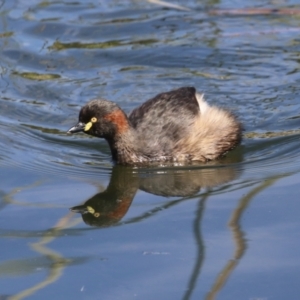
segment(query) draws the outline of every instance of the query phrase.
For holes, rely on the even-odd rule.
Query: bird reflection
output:
[[[109,185],[105,191],[96,194],[85,202],[84,204],[70,208],[71,211],[81,213],[84,222],[89,225],[103,227],[112,225],[121,220],[128,210],[138,189],[138,177],[136,173],[132,172],[133,170],[127,167],[115,166],[113,169]]]
[[[113,168],[110,182],[106,190],[98,193],[89,199],[82,205],[72,207],[70,211],[81,213],[84,222],[88,225],[102,227],[111,226],[119,222],[126,214],[138,190],[142,190],[152,194],[167,197],[189,197],[197,194],[203,188],[214,187],[230,181],[237,177],[238,172],[234,164],[229,164],[227,160],[227,164],[222,164],[214,162],[201,166],[203,167],[196,166],[154,168],[142,169],[118,165]]]
[[[120,166],[116,166],[113,168],[110,182],[106,190],[97,194],[88,200],[82,205],[71,208],[71,211],[80,212],[85,223],[94,226],[110,226],[117,223],[124,217],[130,206],[138,190],[142,190],[149,193],[166,197],[170,196],[179,198],[125,222],[130,223],[152,216],[157,212],[192,198],[198,199],[198,207],[194,221],[193,231],[197,248],[197,253],[193,268],[187,284],[186,291],[181,299],[186,300],[191,299],[197,285],[205,256],[205,247],[201,232],[201,221],[205,208],[205,204],[212,193],[211,188],[227,183],[237,178],[240,173],[238,167],[237,160],[231,161],[227,159],[223,161],[223,164],[213,163],[195,167],[194,166],[139,169],[130,167]],[[234,212],[230,225],[236,245],[236,249],[234,253],[234,259],[230,258],[228,264],[220,272],[213,285],[207,293],[205,300],[214,299],[220,291],[246,250],[246,244],[243,233],[240,227],[239,221],[251,198],[251,193],[246,202],[242,199],[240,204]],[[205,192],[199,193],[202,188],[208,188]],[[223,190],[223,186],[218,188]]]

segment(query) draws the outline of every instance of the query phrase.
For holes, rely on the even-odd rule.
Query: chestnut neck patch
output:
[[[127,119],[124,113],[120,110],[117,110],[113,112],[106,115],[104,118],[105,119],[111,122],[115,125],[117,129],[117,133],[122,133],[128,130],[129,124]]]

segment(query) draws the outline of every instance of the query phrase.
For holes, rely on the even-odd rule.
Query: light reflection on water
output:
[[[299,56],[298,19],[284,11],[275,14],[258,11],[251,16],[235,11],[233,15],[211,14],[213,10],[231,6],[225,1],[213,4],[190,1],[178,4],[192,8],[191,12],[163,8],[146,2],[112,1],[106,3],[66,2],[39,2],[5,1],[2,7],[0,44],[1,88],[0,111],[1,224],[0,235],[3,252],[0,264],[1,293],[14,299],[52,297],[62,293],[67,297],[83,298],[204,299],[270,299],[297,298],[299,271],[294,268],[299,265],[298,240],[294,233],[299,231],[297,191],[300,167],[299,154]],[[127,112],[157,93],[192,84],[206,94],[207,101],[233,110],[245,125],[244,143],[221,161],[196,166],[136,168],[113,167],[106,142],[86,136],[69,137],[65,131],[76,121],[79,109],[88,99],[99,96],[118,102]],[[84,215],[68,212],[70,207]],[[244,9],[242,1],[238,6]]]

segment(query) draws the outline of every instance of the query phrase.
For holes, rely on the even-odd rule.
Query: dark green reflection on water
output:
[[[42,74],[34,72],[17,72],[16,71],[12,72],[13,75],[17,75],[27,79],[39,81],[46,80],[52,80],[60,78],[61,76],[57,74]]]
[[[152,39],[147,39],[145,40],[132,41],[128,42],[121,41],[115,40],[117,41],[111,41],[92,43],[73,42],[71,43],[64,43],[57,41],[54,42],[52,46],[48,46],[49,50],[54,50],[58,51],[63,50],[76,48],[74,49],[102,49],[118,47],[122,46],[135,45],[150,45],[158,42],[158,40]]]
[[[0,38],[4,38],[13,36],[14,33],[12,32],[5,32],[0,34]]]

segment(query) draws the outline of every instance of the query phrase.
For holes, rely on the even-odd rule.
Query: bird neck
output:
[[[141,162],[145,160],[142,155],[140,155],[139,145],[142,141],[138,141],[136,130],[132,127],[129,122],[126,131],[117,134],[112,138],[106,138],[107,141],[110,147],[111,152],[113,160],[121,164],[129,164]]]

